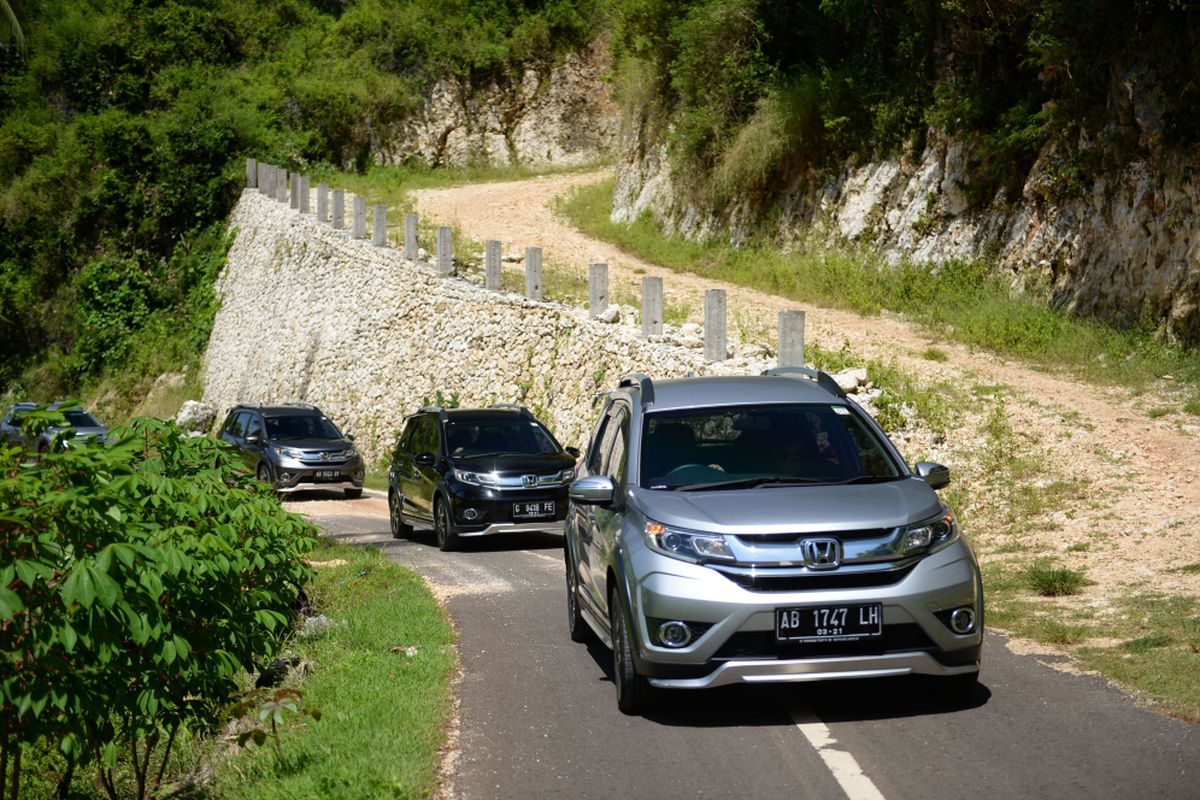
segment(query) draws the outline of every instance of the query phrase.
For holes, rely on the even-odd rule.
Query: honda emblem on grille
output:
[[[521,479],[523,485],[527,487],[535,486],[538,481],[537,475],[523,475]]]
[[[838,540],[830,538],[815,538],[802,540],[801,546],[805,565],[813,568],[824,569],[836,568],[840,562],[840,550]]]

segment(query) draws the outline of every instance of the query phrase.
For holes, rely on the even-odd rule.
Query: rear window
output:
[[[652,413],[645,418],[641,455],[641,485],[646,488],[661,489],[763,478],[828,484],[856,480],[890,480],[905,475],[875,432],[850,407],[828,404],[786,404],[749,408],[744,405]]]

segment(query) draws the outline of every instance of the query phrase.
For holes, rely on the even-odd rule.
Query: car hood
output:
[[[301,439],[289,439],[270,442],[272,446],[284,447],[293,449],[325,451],[342,450],[353,447],[353,443],[346,439],[336,439],[305,438]]]
[[[664,524],[698,530],[743,535],[748,534],[830,532],[888,528],[924,520],[939,513],[941,504],[933,490],[920,478],[909,478],[886,483],[840,486],[763,486],[750,489],[688,492],[637,489],[633,490],[633,500],[647,517]]]
[[[483,473],[494,473],[507,475],[518,474],[538,474],[566,469],[574,466],[575,460],[570,455],[559,453],[543,455],[486,455],[478,457],[456,457],[451,460],[455,467]]]
[[[61,432],[66,431],[72,431],[75,438],[82,438],[98,436],[105,436],[108,432],[107,426],[83,426],[79,427],[65,426],[55,426],[47,429],[47,435],[51,438]]]

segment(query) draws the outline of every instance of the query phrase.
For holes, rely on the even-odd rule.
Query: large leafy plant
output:
[[[100,784],[111,798],[129,792],[140,798],[155,789],[180,728],[210,729],[239,689],[238,677],[274,655],[308,572],[300,557],[313,546],[312,529],[297,516],[284,512],[275,498],[237,470],[237,461],[221,442],[192,437],[173,424],[141,418],[106,441],[60,443],[45,454],[0,445],[0,790],[19,791],[21,752],[30,745],[55,746],[67,763],[63,788],[76,768],[94,763]],[[48,426],[50,414],[35,411],[27,424]]]

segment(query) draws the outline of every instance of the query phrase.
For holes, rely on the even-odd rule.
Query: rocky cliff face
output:
[[[1194,180],[1200,156],[1166,152],[1158,144],[1151,114],[1137,118],[1145,156],[1099,177],[1088,186],[1063,190],[1063,167],[1072,156],[1095,146],[1087,141],[1053,142],[1043,149],[1016,198],[997,197],[984,207],[970,208],[964,192],[969,146],[931,129],[920,157],[900,157],[867,163],[846,162],[835,174],[815,173],[799,176],[777,196],[777,232],[785,241],[815,231],[829,241],[870,243],[892,264],[906,258],[934,264],[956,258],[987,258],[1008,271],[1017,287],[1032,283],[1050,287],[1051,301],[1068,309],[1124,323],[1146,318],[1165,325],[1171,334],[1189,343],[1200,343],[1200,189]],[[635,133],[625,144],[614,200],[613,220],[631,220],[648,211],[671,229],[691,238],[726,237],[743,240],[762,212],[744,204],[718,216],[688,203],[677,188],[664,147],[640,143]]]
[[[575,165],[610,156],[617,139],[619,112],[603,79],[608,63],[607,45],[602,39],[578,54],[570,54],[553,68],[528,68],[512,81],[477,88],[463,79],[446,78],[434,85],[422,114],[404,127],[393,141],[381,143],[375,159],[382,163],[400,163],[415,159],[432,166],[456,166],[474,163],[541,165]]]

